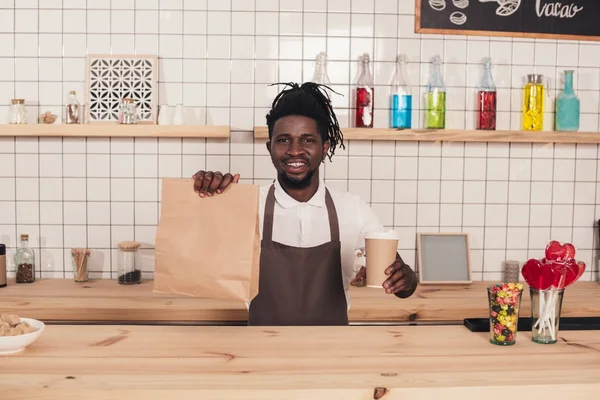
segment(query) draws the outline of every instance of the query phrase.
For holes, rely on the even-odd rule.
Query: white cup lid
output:
[[[365,235],[365,239],[381,239],[398,240],[398,236],[395,230],[389,230],[385,232],[368,232],[366,236]]]

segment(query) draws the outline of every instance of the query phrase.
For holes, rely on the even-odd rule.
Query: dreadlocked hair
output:
[[[272,104],[272,108],[266,116],[269,138],[272,138],[274,125],[277,120],[285,116],[296,115],[304,116],[312,119],[316,121],[323,143],[329,140],[330,146],[327,156],[330,161],[338,145],[345,149],[343,141],[343,136],[328,94],[323,88],[330,90],[335,93],[339,94],[327,86],[311,82],[305,82],[300,86],[296,83],[277,83],[269,86],[283,84],[287,86],[277,95]]]

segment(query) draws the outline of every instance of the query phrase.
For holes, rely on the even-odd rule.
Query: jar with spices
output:
[[[0,244],[0,288],[8,286],[7,285],[7,278],[6,257],[6,247],[4,244]]]
[[[76,91],[72,90],[69,93],[67,104],[65,107],[65,113],[64,122],[67,124],[77,124],[81,123],[81,106],[76,96]]]
[[[10,124],[27,124],[27,115],[26,110],[25,103],[24,99],[11,99],[10,118]]]
[[[136,124],[138,119],[137,116],[137,110],[133,99],[129,98],[123,98],[120,103],[119,120],[120,124]]]
[[[29,238],[28,234],[21,234],[20,239],[20,245],[15,256],[15,264],[17,268],[16,277],[16,283],[33,283],[35,280],[35,254],[33,249],[29,247]]]
[[[118,261],[118,280],[119,284],[137,284],[141,283],[141,271],[139,265],[138,254],[138,250],[140,246],[140,243],[133,241],[124,241],[117,244],[119,248]]]

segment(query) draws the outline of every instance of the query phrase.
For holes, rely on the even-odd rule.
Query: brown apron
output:
[[[315,247],[302,248],[283,245],[272,240],[275,199],[274,192],[275,188],[271,185],[266,201],[263,225],[263,237],[261,243],[259,289],[259,293],[250,303],[248,325],[270,326],[287,325],[311,325],[315,326],[338,325],[348,325],[347,305],[342,277],[341,250],[338,217],[330,193],[326,190],[326,203],[331,234],[331,241]]]

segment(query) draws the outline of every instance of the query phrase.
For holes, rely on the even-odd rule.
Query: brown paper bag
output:
[[[193,191],[193,181],[189,179],[162,178],[162,198],[161,213],[156,236],[156,254],[154,292],[163,293],[172,293],[205,298],[250,301],[258,294],[260,238],[258,206],[259,200],[259,186],[244,184],[232,184],[224,193],[210,197],[201,198]]]

